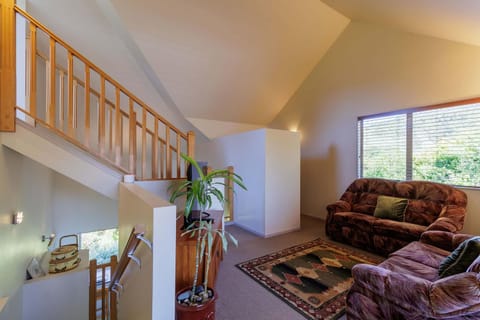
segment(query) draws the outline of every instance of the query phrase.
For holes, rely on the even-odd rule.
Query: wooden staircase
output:
[[[136,180],[161,180],[184,179],[187,174],[187,164],[180,156],[181,152],[194,157],[195,137],[193,132],[182,132],[136,96],[26,12],[15,5],[15,0],[0,0],[0,132],[15,132],[17,120],[27,125],[47,129],[84,152],[95,157],[98,161],[125,175],[133,175]],[[111,264],[98,266],[94,261],[91,265],[91,292],[90,319],[116,319],[115,287],[132,257],[122,257],[117,265],[115,258]],[[126,252],[131,255],[138,243],[130,240]],[[105,282],[105,275],[109,267],[111,271],[112,283]],[[97,270],[101,270],[102,280],[97,283]],[[97,307],[97,297],[101,303]],[[23,66],[17,70],[17,64]],[[140,238],[135,234],[136,241]]]
[[[0,131],[15,131],[15,117],[33,126],[44,127],[123,174],[134,175],[136,180],[151,180],[180,179],[186,177],[186,164],[179,154],[183,153],[193,156],[195,139],[194,132],[183,133],[149,106],[34,18],[20,8],[13,5],[13,0],[1,0],[8,4],[0,6],[2,32],[0,38],[2,46],[0,86],[1,84]],[[16,101],[16,89],[12,82],[25,93],[20,95],[24,101]],[[24,49],[25,63],[15,60],[23,55]],[[18,62],[24,67],[15,70]],[[22,39],[25,32],[27,39]]]

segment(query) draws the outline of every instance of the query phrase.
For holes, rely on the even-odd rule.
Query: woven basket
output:
[[[58,273],[63,272],[74,269],[78,266],[80,262],[80,258],[78,256],[78,239],[77,235],[67,235],[60,238],[59,244],[59,248],[58,248],[51,252],[51,258],[49,264],[49,273]],[[75,244],[63,245],[62,242],[65,238],[75,238]]]

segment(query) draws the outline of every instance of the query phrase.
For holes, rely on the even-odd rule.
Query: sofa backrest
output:
[[[405,221],[408,222],[428,226],[436,220],[445,206],[452,205],[466,208],[467,202],[467,195],[462,191],[449,185],[425,181],[401,181],[373,178],[362,178],[354,181],[347,189],[340,199],[351,203],[353,212],[357,212],[372,215],[375,209],[378,196],[383,195],[410,199],[405,214]]]

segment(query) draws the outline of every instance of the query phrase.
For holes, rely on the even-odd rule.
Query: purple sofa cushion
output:
[[[438,269],[432,267],[420,262],[417,262],[408,258],[405,258],[401,256],[392,256],[380,264],[378,266],[396,273],[412,276],[422,279],[430,281],[435,281],[438,277]]]
[[[394,252],[389,256],[396,256],[412,260],[416,262],[421,263],[430,267],[437,269],[442,261],[451,253],[447,251],[433,246],[416,241],[412,242],[400,250]]]

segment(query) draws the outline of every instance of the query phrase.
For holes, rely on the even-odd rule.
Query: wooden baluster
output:
[[[98,138],[100,150],[100,155],[103,156],[105,155],[105,79],[103,75],[101,75],[100,84],[101,89],[100,96],[99,114],[98,118],[98,122],[99,134]]]
[[[89,320],[95,320],[96,318],[96,280],[97,262],[94,258],[93,260],[90,260],[89,269]]]
[[[54,39],[50,37],[50,52],[49,56],[50,60],[49,71],[49,94],[50,100],[48,104],[48,117],[47,124],[51,126],[51,127],[55,127],[55,119],[56,101],[55,96],[56,85],[55,87],[56,79],[56,43]]]
[[[60,70],[59,73],[59,126],[60,130],[64,131],[64,74],[63,70]]]
[[[36,111],[36,97],[37,93],[36,78],[36,26],[29,22],[30,30],[30,69],[29,90],[26,92],[29,97],[29,111],[31,115],[35,117],[37,116]]]
[[[226,179],[225,184],[226,184],[224,193],[227,201],[228,211],[228,215],[225,216],[227,222],[228,221],[233,221],[234,215],[233,207],[234,208],[233,204],[234,196],[234,188],[233,190],[234,185],[233,181],[230,179]],[[228,166],[227,169],[229,173],[229,176],[233,176],[234,171],[234,167],[232,166]]]
[[[50,77],[50,72],[47,70],[50,70],[50,60],[45,60],[45,71],[46,69],[45,76],[46,91],[45,94],[45,117],[44,121],[48,124],[49,104],[51,99],[50,98],[50,84],[51,86]]]
[[[120,102],[120,90],[117,86],[116,91],[115,112],[115,141],[114,139],[115,147],[115,164],[120,167],[121,161],[121,123]]]
[[[111,155],[113,148],[113,113],[112,106],[109,104],[107,104],[108,108],[108,122],[109,126],[108,135],[109,151]]]
[[[161,179],[165,178],[164,166],[165,162],[165,156],[164,147],[165,145],[163,141],[159,138],[160,147],[159,148],[159,153],[160,170],[160,174],[159,178]]]
[[[195,148],[195,134],[193,131],[189,131],[187,134],[187,155],[192,158],[196,157],[195,156],[194,152]]]
[[[109,315],[110,313],[110,319],[108,320],[117,320],[117,297],[115,292],[114,291],[110,291],[110,310]],[[115,270],[116,270],[118,262],[117,260],[117,256],[111,256],[111,269],[110,274],[113,275]]]
[[[85,138],[84,143],[87,148],[89,147],[90,143],[90,69],[87,64],[86,66],[85,64],[85,82],[84,86],[86,87],[84,89],[85,93],[84,101],[85,107]]]
[[[16,38],[16,26],[14,6],[15,2],[14,0],[3,0],[0,6],[0,46],[2,53],[0,56],[0,86],[1,90],[0,99],[0,131],[6,131],[11,132],[15,131],[15,118],[16,96]]]
[[[170,146],[170,130],[169,126],[166,126],[166,132],[165,136],[166,144],[165,142],[166,154],[166,178],[169,179],[172,177],[172,154]]]
[[[78,82],[75,78],[73,81],[73,128],[76,129],[78,125],[77,120],[78,122],[78,102],[77,98],[78,94]]]
[[[68,100],[67,109],[68,107],[67,116],[67,127],[68,127],[67,131],[69,136],[72,137],[74,136],[74,117],[73,112],[74,114],[73,99],[74,101],[73,92],[73,57],[71,52],[68,52],[68,63],[67,61],[68,66],[67,70],[68,76]]]
[[[130,97],[129,102],[129,173],[135,175],[136,169],[136,157],[137,153],[136,146],[136,114],[134,111],[133,105],[133,101]]]
[[[103,265],[102,269],[101,267],[102,273],[101,279],[102,277],[101,284],[101,306],[102,304],[101,311],[101,319],[104,320],[106,319],[106,298],[105,300],[106,294],[106,290],[105,271],[105,265]]]
[[[156,117],[154,117],[154,132],[152,138],[152,179],[154,179],[158,178],[158,149],[157,151],[158,145],[158,121]]]
[[[181,139],[180,141],[181,137],[180,135],[177,131],[176,133],[176,150],[177,148],[176,157],[176,165],[177,173],[176,178],[180,178],[181,174]]]
[[[142,106],[142,142],[141,140],[142,146],[142,150],[141,148],[142,154],[141,173],[143,179],[145,179],[146,169],[146,132],[147,134],[146,127],[146,123],[147,117],[146,110],[144,106]]]

